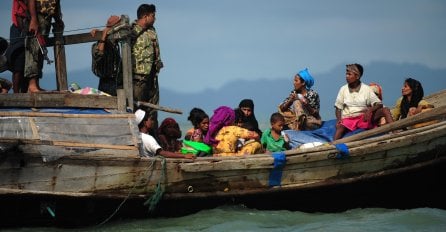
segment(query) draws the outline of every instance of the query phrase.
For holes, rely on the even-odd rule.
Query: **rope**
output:
[[[161,160],[162,168],[161,176],[159,179],[153,195],[146,201],[144,203],[145,206],[149,205],[149,212],[153,212],[157,205],[161,199],[164,193],[164,189],[162,183],[162,181],[165,181],[166,173],[166,158],[162,157],[162,162]]]
[[[116,215],[116,214],[120,209],[124,203],[128,200],[131,194],[136,187],[137,183],[139,183],[142,179],[143,181],[144,176],[146,176],[151,169],[153,174],[153,170],[154,164],[156,161],[157,160],[153,159],[147,170],[144,175],[143,174],[140,180],[135,182],[132,188],[127,195],[123,200],[118,206],[112,214],[100,223],[95,226],[98,227],[99,227],[103,225],[109,221],[112,217]],[[151,179],[149,178],[150,179],[146,180],[148,181]]]
[[[105,27],[105,25],[103,25],[99,26],[89,27],[83,28],[68,30],[61,31],[64,33],[70,32],[74,32],[86,30],[93,29],[101,27]],[[30,36],[23,36],[21,37],[17,37],[6,39],[6,38],[4,39],[8,41],[8,44],[11,40],[12,39],[24,39]],[[50,32],[47,34],[42,34],[42,36],[49,36],[51,34],[55,35],[53,34],[56,33],[60,33],[60,31],[55,31],[57,32]]]

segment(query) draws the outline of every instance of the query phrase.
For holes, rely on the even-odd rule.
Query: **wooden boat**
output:
[[[326,145],[319,147],[286,151],[286,164],[278,170],[282,175],[277,186],[271,186],[271,175],[275,160],[271,154],[262,154],[239,157],[200,157],[195,160],[140,157],[141,138],[135,124],[133,114],[126,113],[116,114],[95,114],[4,111],[0,112],[0,124],[2,151],[0,155],[0,194],[4,204],[12,205],[32,201],[37,204],[38,213],[52,219],[48,211],[55,211],[55,217],[66,214],[56,202],[60,199],[100,201],[106,199],[121,201],[140,200],[140,207],[147,209],[142,203],[153,195],[163,193],[159,203],[183,201],[196,202],[198,207],[207,207],[200,203],[212,199],[254,199],[260,196],[267,199],[278,194],[296,194],[300,192],[337,186],[346,186],[356,183],[365,183],[371,180],[388,176],[403,175],[414,170],[429,169],[439,164],[439,169],[444,169],[446,154],[446,122],[442,120],[445,116],[446,90],[432,96],[429,100],[435,104],[436,108],[428,112],[352,136],[338,141],[346,144],[350,151],[350,157],[343,159],[332,158],[339,152],[334,145]],[[379,133],[397,130],[420,122],[435,119],[440,122],[427,126],[370,138],[366,138]],[[316,203],[312,206],[315,210],[322,206]],[[11,216],[9,207],[4,214]],[[48,202],[54,202],[40,210]],[[329,190],[325,197],[330,197]],[[294,205],[292,200],[287,204]],[[118,207],[116,203],[112,207]]]
[[[140,157],[141,139],[132,113],[126,113],[125,109],[131,107],[131,90],[114,97],[76,95],[68,92],[29,94],[0,95],[0,106],[6,108],[16,106],[22,109],[0,110],[0,193],[2,225],[14,225],[39,222],[80,224],[95,223],[117,216],[177,215],[226,203],[239,203],[258,208],[287,209],[310,211],[337,211],[357,207],[435,207],[446,208],[442,195],[444,191],[441,186],[444,182],[446,153],[446,123],[444,119],[446,111],[446,90],[427,97],[428,101],[436,106],[433,110],[337,141],[348,146],[350,155],[342,159],[333,158],[340,153],[332,143],[318,147],[285,151],[286,163],[269,153],[238,157],[200,157],[193,161],[185,159],[165,159],[161,157]],[[437,123],[419,128],[389,133],[422,122],[437,120]],[[86,108],[97,109],[92,112],[85,112]],[[48,106],[59,110],[48,111]],[[68,111],[60,109],[68,107]]]

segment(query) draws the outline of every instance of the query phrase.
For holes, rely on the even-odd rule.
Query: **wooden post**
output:
[[[125,93],[127,104],[127,108],[131,109],[132,110],[134,109],[133,94],[133,85],[132,78],[133,80],[132,71],[131,49],[130,37],[129,36],[125,36],[121,41],[122,64],[123,74],[123,87],[125,91]],[[126,24],[129,24],[129,20],[128,16],[124,15],[121,15],[122,19],[120,20],[124,20]]]
[[[63,26],[57,24],[55,28],[53,25],[53,31],[55,39],[54,48],[55,67],[56,71],[56,76],[57,90],[61,91],[62,90],[68,90],[67,77],[66,65],[66,61],[65,50],[63,40]],[[60,12],[60,8],[59,6],[59,10]]]
[[[126,112],[126,98],[124,89],[117,89],[117,107],[118,111],[122,112]]]

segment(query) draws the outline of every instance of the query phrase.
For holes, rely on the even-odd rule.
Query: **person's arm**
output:
[[[195,159],[195,155],[191,154],[180,154],[168,151],[162,150],[163,149],[158,149],[157,152],[157,154],[163,156],[167,158],[180,158],[191,159]]]
[[[342,110],[336,107],[335,108],[335,114],[337,122],[338,123],[340,122],[342,115]]]
[[[36,8],[35,0],[29,0],[28,3],[28,10],[31,18],[30,21],[29,28],[29,32],[34,33],[32,34],[37,35],[38,31],[38,22]]]
[[[289,97],[285,99],[285,101],[280,104],[279,107],[279,108],[282,112],[288,110],[289,108],[292,104],[297,98],[297,95],[295,91],[292,91],[289,96]]]
[[[377,110],[383,107],[383,104],[381,103],[376,103],[372,106],[367,108],[366,112],[364,114],[363,120],[364,122],[369,121],[371,120],[374,113]]]
[[[110,29],[112,28],[106,27],[102,30],[102,34],[101,38],[98,42],[98,46],[97,47],[99,54],[103,54],[103,53],[105,46],[105,42],[107,38],[107,34]],[[95,29],[93,29],[90,33],[92,37],[95,37],[96,33],[97,33],[101,30]]]
[[[316,118],[320,118],[319,111],[316,107],[314,107],[311,105],[309,100],[304,96],[303,95],[303,99],[298,99],[302,102],[302,106],[306,109],[308,113]],[[319,104],[318,100],[319,102],[318,95],[316,100],[313,100],[313,104],[315,105],[319,105]]]

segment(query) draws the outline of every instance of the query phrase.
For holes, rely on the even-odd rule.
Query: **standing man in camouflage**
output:
[[[157,105],[159,104],[159,96],[158,75],[163,65],[160,56],[160,52],[157,34],[153,25],[156,19],[155,15],[156,11],[155,5],[151,4],[143,4],[138,7],[137,14],[137,20],[132,24],[134,39],[132,50],[133,76],[133,87],[134,101],[142,101],[151,103]],[[157,111],[155,110],[148,110],[149,113],[153,115],[155,125],[152,128],[158,128]]]

